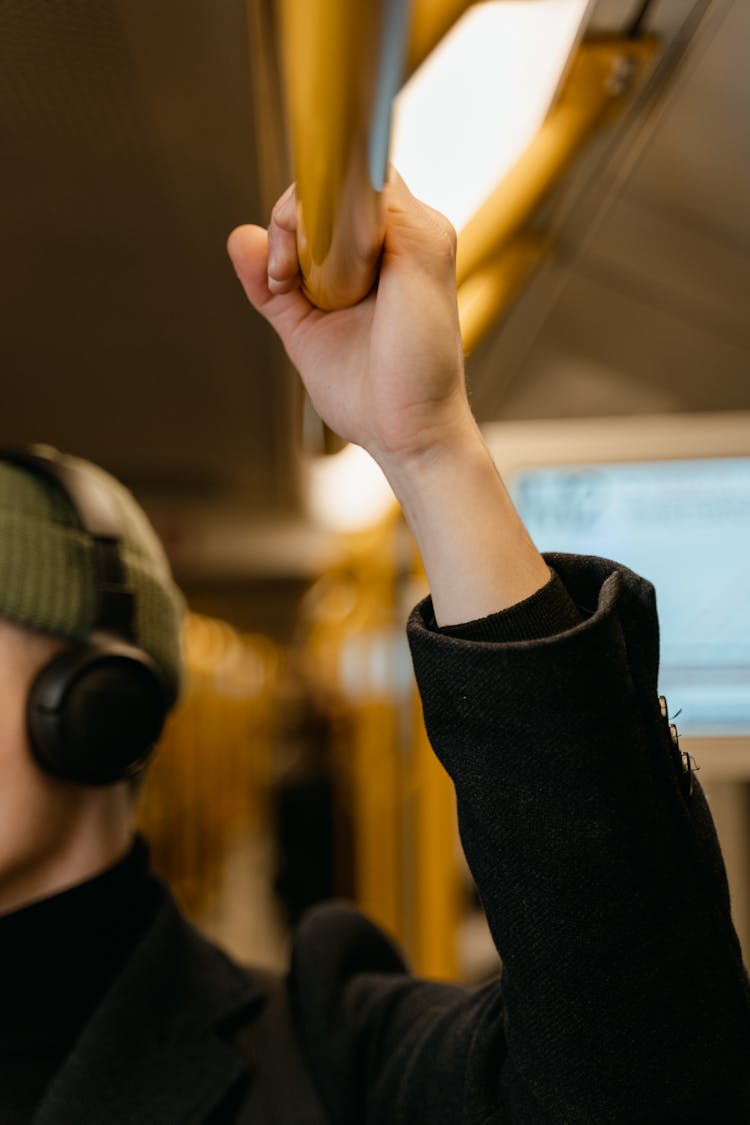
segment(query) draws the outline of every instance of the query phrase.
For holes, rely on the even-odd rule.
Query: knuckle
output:
[[[441,221],[438,227],[436,242],[436,249],[442,258],[451,263],[455,261],[457,245],[457,235],[455,229],[449,221],[441,216]]]
[[[451,245],[455,246],[457,239],[457,233],[455,228],[451,222],[443,213],[436,211],[435,214],[438,225],[444,237]]]
[[[446,233],[450,243],[453,252],[455,256],[457,245],[458,235],[456,229],[450,221],[446,219],[445,221],[446,225]]]
[[[296,202],[296,197],[295,184],[291,184],[273,206],[271,213],[271,220],[278,225],[288,225],[292,220],[295,212]]]
[[[451,222],[440,212],[430,207],[426,214],[429,224],[433,246],[436,254],[450,262],[455,260],[457,244],[457,233]]]

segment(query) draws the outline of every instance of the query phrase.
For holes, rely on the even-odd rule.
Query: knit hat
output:
[[[71,503],[54,481],[21,466],[0,460],[0,617],[69,640],[86,640],[94,621],[96,593],[91,541],[82,528]],[[135,592],[135,643],[153,658],[176,695],[181,681],[180,629],[184,608],[183,599],[172,578],[165,553],[147,517],[128,490],[105,471],[88,462],[55,453],[56,458],[97,478],[98,484],[110,493],[121,516],[120,552],[127,580]]]

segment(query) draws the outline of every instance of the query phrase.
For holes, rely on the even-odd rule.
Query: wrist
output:
[[[512,606],[531,596],[549,581],[549,570],[528,535],[499,476],[473,417],[470,424],[462,423],[445,439],[425,446],[417,454],[382,465],[417,542],[430,585],[436,619],[440,626],[475,620]]]
[[[418,496],[433,479],[437,480],[457,466],[463,466],[472,461],[489,459],[489,455],[478,427],[467,403],[451,411],[448,418],[428,424],[421,424],[407,442],[402,442],[397,448],[378,445],[368,450],[387,478],[395,494],[403,505],[413,495]]]

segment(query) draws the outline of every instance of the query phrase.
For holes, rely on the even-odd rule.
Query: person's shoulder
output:
[[[373,1029],[380,1021],[375,1014],[382,1005],[382,997],[392,989],[400,990],[410,979],[403,958],[393,941],[377,926],[352,905],[341,901],[330,901],[310,909],[298,926],[293,943],[289,978],[290,1003],[302,1050],[323,1100],[334,1119],[350,1120],[358,1118],[353,1108],[369,1085],[366,1071],[362,1071],[362,1060],[370,1055],[369,1044]]]
[[[425,1087],[434,1082],[435,1065],[462,1074],[469,1037],[466,1032],[477,1010],[469,992],[458,985],[426,980],[411,975],[394,940],[350,904],[331,902],[312,909],[299,926],[293,946],[289,984],[291,1006],[302,1049],[325,1105],[334,1120],[363,1120],[365,1101],[374,1120],[413,1121],[413,1105],[426,1097]],[[456,1119],[437,1115],[435,1121]]]
[[[396,944],[376,925],[351,904],[343,901],[333,900],[315,906],[306,913],[296,931],[292,954],[292,975],[305,979],[306,983],[326,977],[330,986],[333,980],[348,978],[357,973],[405,973],[406,966],[402,955]]]
[[[407,990],[414,980],[396,943],[377,925],[349,903],[334,900],[316,906],[307,912],[297,929],[292,949],[289,977],[289,990],[292,1008],[304,1041],[317,1044],[326,1043],[335,1056],[348,1053],[352,1040],[366,1033],[373,1020],[373,1010],[381,1006],[384,997]]]

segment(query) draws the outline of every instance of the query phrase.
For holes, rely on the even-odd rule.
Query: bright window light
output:
[[[322,527],[332,531],[347,532],[365,529],[384,517],[394,504],[394,496],[384,475],[375,461],[362,449],[355,445],[348,445],[338,454],[310,459],[306,476],[308,509],[313,519]]]
[[[582,25],[590,0],[493,0],[470,8],[409,80],[395,101],[392,161],[415,195],[446,215],[459,231],[524,151],[544,120]]]

